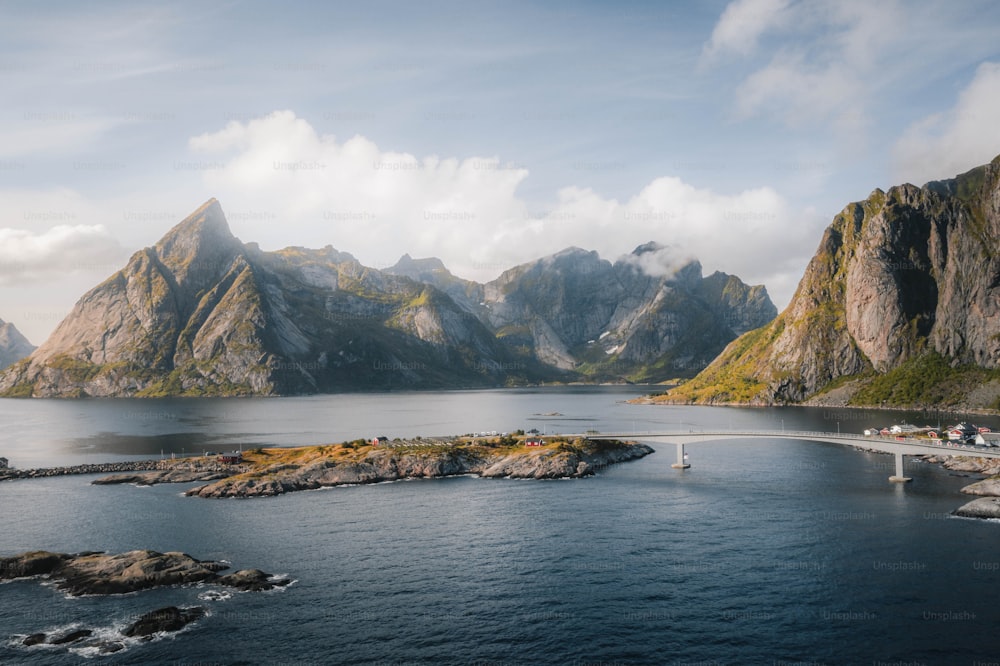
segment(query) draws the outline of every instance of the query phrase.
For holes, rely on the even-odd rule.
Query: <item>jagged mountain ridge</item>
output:
[[[431,287],[364,267],[349,255],[327,248],[319,251],[294,248],[264,253],[254,244],[243,244],[231,234],[219,203],[212,199],[175,227],[154,246],[135,253],[124,268],[84,295],[47,341],[29,357],[0,375],[0,391],[15,396],[273,395],[371,389],[498,385],[508,381],[539,381],[557,376],[529,359],[516,358],[479,322]]]
[[[682,265],[675,273],[661,276],[647,275],[633,260],[645,253],[663,249],[649,243],[613,263],[576,247],[509,270],[484,287],[484,315],[502,339],[510,339],[514,345],[528,346],[540,359],[559,368],[581,370],[596,377],[627,376],[637,381],[660,381],[679,376],[689,376],[706,365],[737,335],[770,321],[777,313],[763,286],[749,287],[735,277],[718,272],[704,279],[700,263],[693,260]]]
[[[12,323],[6,322],[0,319],[0,370],[1,370],[26,357],[34,351],[36,347],[29,342]]]
[[[439,260],[402,258],[397,266],[381,271],[365,267],[352,256],[329,247],[318,250],[294,247],[269,253],[232,235],[219,203],[213,198],[168,232],[157,244],[134,253],[125,267],[85,294],[40,349],[0,375],[0,394],[11,396],[275,395],[370,389],[488,386],[571,380],[584,376],[616,379],[644,370],[650,358],[660,375],[708,362],[705,340],[721,349],[748,322],[765,323],[774,313],[763,287],[748,287],[734,277],[718,274],[702,279],[700,265],[690,264],[673,277],[651,279],[626,261],[613,264],[575,248],[511,270],[484,286],[454,277]],[[674,351],[670,341],[700,345],[697,353]],[[669,307],[686,308],[680,316]]]
[[[501,341],[552,366],[598,379],[628,378],[633,381],[659,381],[680,376],[690,376],[708,364],[734,337],[769,322],[778,313],[763,286],[748,286],[736,277],[719,272],[703,278],[701,264],[695,260],[684,261],[675,272],[654,277],[640,269],[637,258],[667,249],[649,242],[613,263],[593,252],[571,247],[552,255],[511,268],[490,283],[480,284],[455,277],[437,258],[415,260],[407,255],[387,271],[433,285],[449,294],[459,305],[488,324]]]
[[[695,379],[664,397],[669,400],[771,404],[823,399],[821,395],[836,390],[843,395],[837,399],[855,404],[958,404],[970,407],[995,407],[1000,388],[993,371],[1000,368],[1000,158],[954,178],[917,187],[910,184],[895,186],[886,192],[876,189],[867,199],[848,205],[829,225],[788,307],[770,325],[739,338]]]

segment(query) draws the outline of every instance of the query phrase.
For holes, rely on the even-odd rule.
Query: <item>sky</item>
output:
[[[1000,5],[990,0],[933,1],[917,0],[701,0],[662,2],[212,2],[4,2],[0,10],[0,319],[12,322],[34,343],[40,345],[86,290],[104,280],[212,196],[220,201],[234,235],[267,249],[332,246],[377,269],[391,266],[403,255],[441,258],[455,275],[486,282],[512,266],[576,245],[613,260],[652,240],[667,247],[645,270],[666,273],[688,258],[767,288],[779,310],[787,304],[826,227],[841,209],[880,188],[952,177],[1000,155]]]

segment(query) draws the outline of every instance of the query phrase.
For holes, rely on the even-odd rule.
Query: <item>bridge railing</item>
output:
[[[686,435],[707,436],[738,436],[742,435],[759,437],[776,436],[791,438],[798,436],[808,439],[818,438],[839,440],[853,442],[885,442],[932,447],[947,450],[961,449],[980,452],[995,447],[971,445],[940,439],[925,439],[913,437],[904,434],[876,435],[868,435],[852,433],[798,430],[757,430],[751,431],[710,429],[712,430],[699,430],[660,432],[639,432],[614,434],[590,433],[582,436],[588,438],[614,437],[622,439],[660,436],[679,437]]]

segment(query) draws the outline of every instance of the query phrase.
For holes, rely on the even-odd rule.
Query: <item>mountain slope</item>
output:
[[[737,339],[695,379],[670,392],[663,400],[770,404],[802,401],[837,388],[838,400],[880,405],[951,404],[990,407],[1000,394],[996,371],[1000,366],[1000,162],[999,158],[953,179],[929,183],[920,188],[907,184],[873,192],[866,200],[848,205],[829,226],[788,307],[771,324]]]
[[[274,253],[261,252],[254,244],[244,245],[230,233],[219,203],[212,199],[167,233],[154,247],[135,252],[127,266],[84,295],[52,335],[38,350],[0,375],[0,393],[13,396],[56,396],[259,395],[308,393],[339,390],[491,385],[553,378],[556,374],[527,360],[516,359],[477,319],[470,317],[447,296],[431,287],[362,267],[352,256],[327,248],[321,251],[290,248]]]
[[[0,371],[32,353],[36,349],[18,330],[13,324],[0,320]]]

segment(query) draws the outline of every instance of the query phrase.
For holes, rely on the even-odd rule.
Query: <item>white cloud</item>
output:
[[[715,27],[708,43],[704,49],[704,54],[710,58],[720,54],[730,52],[741,55],[747,55],[756,48],[759,38],[769,29],[783,25],[787,17],[786,10],[791,0],[736,0],[727,6]]]
[[[235,233],[272,250],[288,242],[315,247],[331,244],[378,268],[393,264],[403,254],[440,257],[457,275],[481,281],[491,279],[507,268],[573,246],[596,250],[611,260],[650,240],[670,245],[686,256],[696,256],[708,270],[724,270],[751,281],[767,283],[798,271],[811,255],[824,222],[812,214],[793,211],[784,199],[769,187],[728,195],[697,188],[674,177],[659,177],[626,202],[605,198],[593,190],[573,185],[559,189],[551,203],[539,209],[517,196],[517,187],[529,177],[528,169],[497,157],[443,158],[383,150],[367,138],[356,136],[345,141],[317,133],[308,122],[287,110],[245,123],[234,122],[219,131],[192,138],[189,147],[223,166],[203,173],[207,188],[221,201]],[[787,300],[794,284],[775,294],[776,301]]]
[[[894,148],[895,167],[900,179],[919,184],[932,180],[948,178],[990,161],[1000,153],[1000,125],[997,121],[997,111],[1000,107],[1000,63],[985,62],[979,66],[973,79],[959,95],[955,105],[946,111],[931,115],[911,125],[898,140]]]
[[[637,268],[647,275],[658,277],[668,277],[673,275],[690,261],[695,258],[673,246],[664,246],[655,244],[651,247],[646,246],[637,254],[631,254],[623,255],[620,260]]]
[[[34,232],[24,229],[0,228],[0,285],[15,284],[60,277],[73,273],[89,272],[99,267],[103,270],[110,261],[122,259],[122,250],[118,243],[103,225],[56,225],[41,233]]]
[[[862,0],[845,0],[835,3],[790,3],[777,0],[737,0],[723,12],[704,51],[709,56],[728,51],[747,56],[761,50],[769,60],[766,65],[754,69],[736,89],[737,115],[744,117],[759,115],[776,117],[793,126],[830,122],[845,134],[858,133],[866,124],[869,92],[887,61],[894,57],[898,43],[907,38],[908,17],[894,0],[872,3]],[[758,41],[769,31],[774,38],[764,47],[758,48]]]

